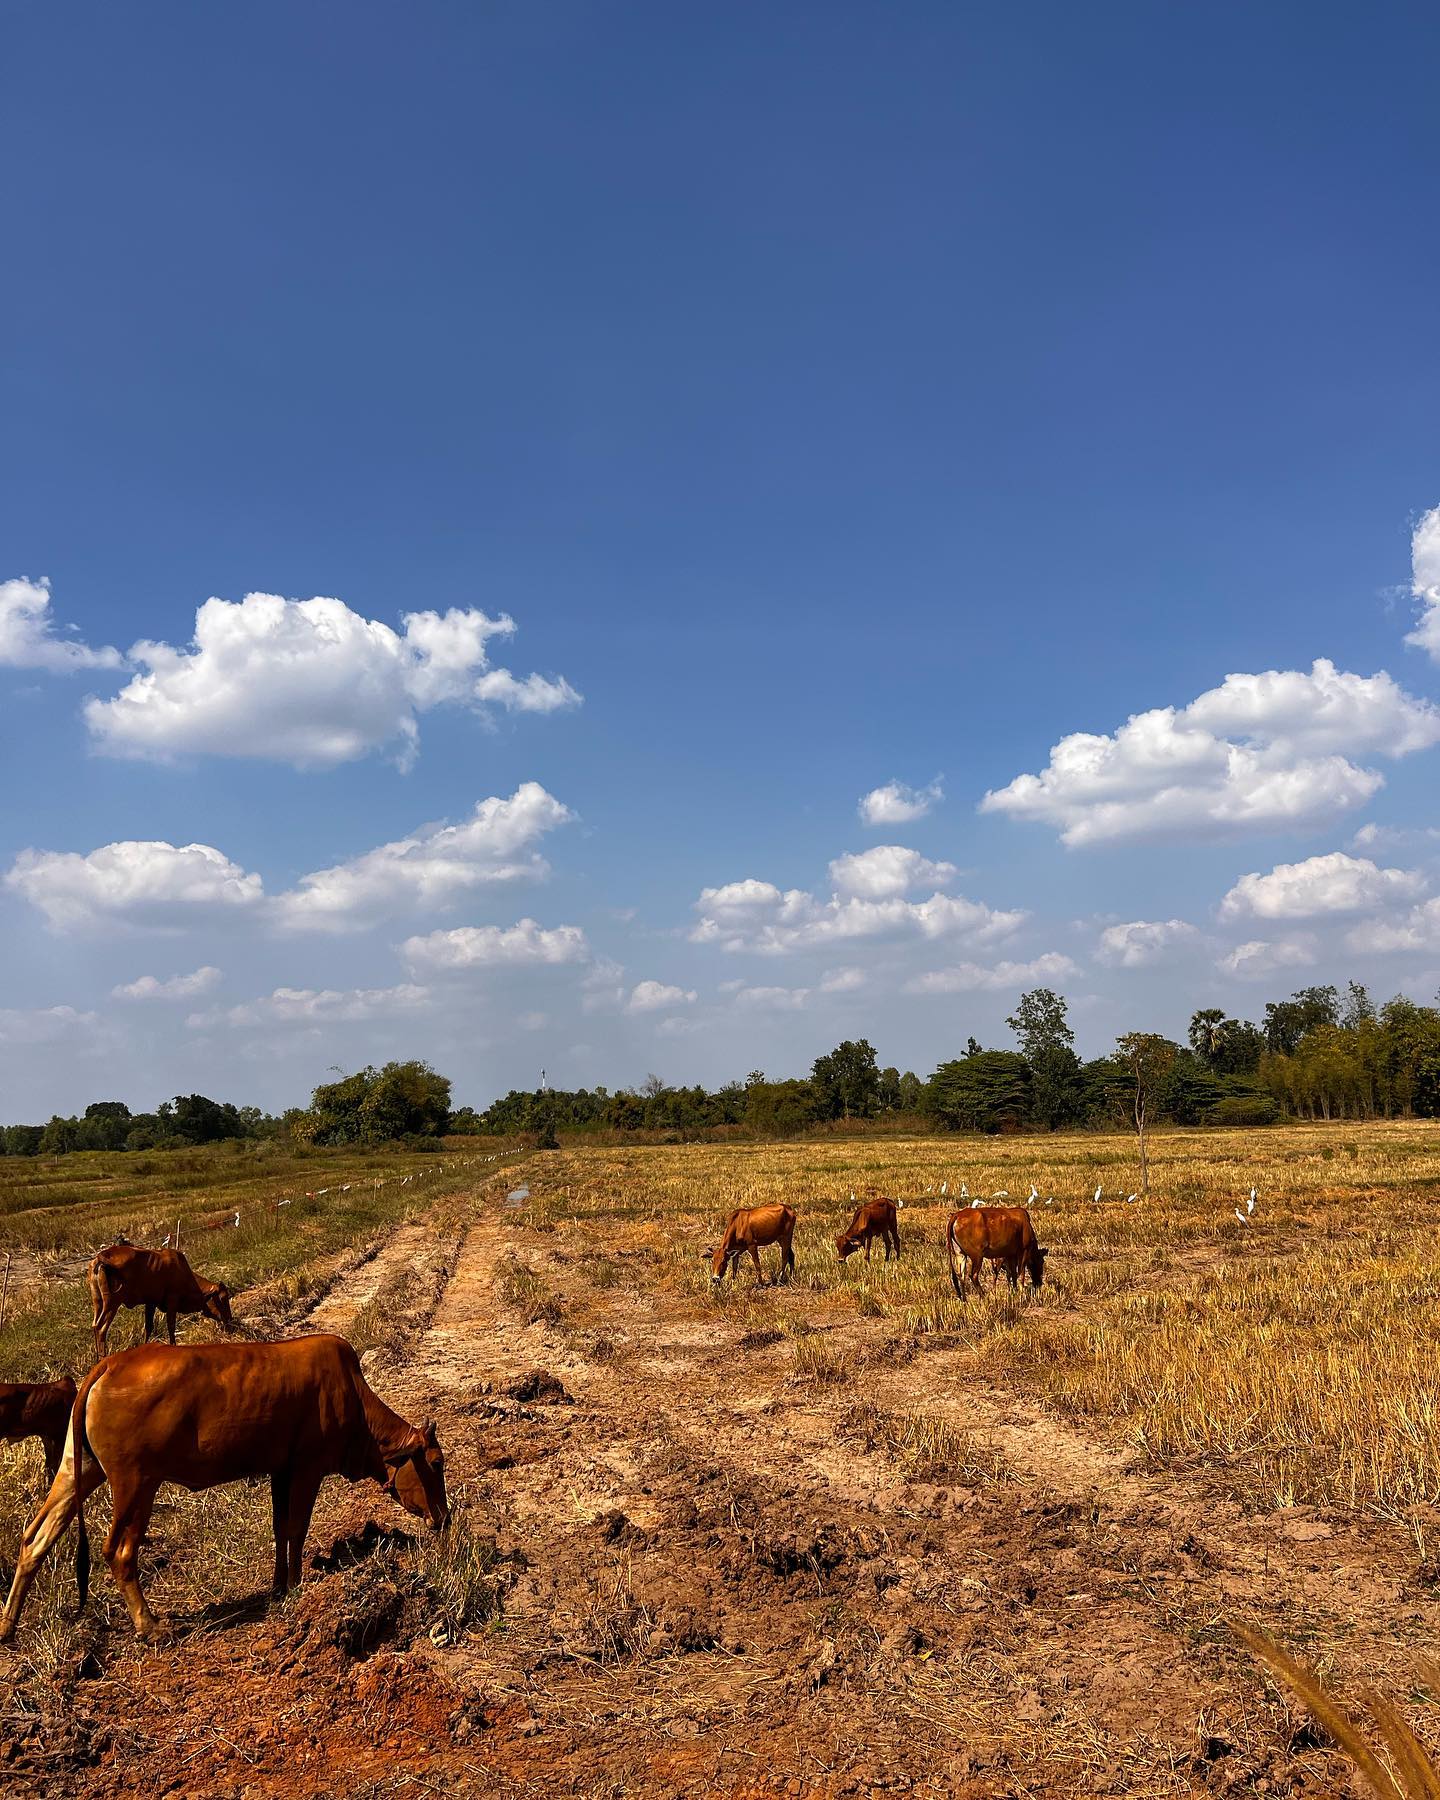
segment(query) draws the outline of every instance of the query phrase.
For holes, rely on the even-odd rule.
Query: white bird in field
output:
[[[1128,1195],[1127,1194],[1125,1203],[1128,1204],[1135,1202],[1138,1198],[1138,1194],[1132,1193]]]
[[[982,1197],[975,1197],[970,1202],[970,1209],[976,1209],[981,1207],[984,1203]]]
[[[1256,1205],[1257,1196],[1256,1189],[1252,1186],[1248,1199],[1246,1211],[1249,1214],[1253,1215]]]
[[[948,1193],[948,1180],[943,1182],[942,1181],[940,1192],[942,1198]]]
[[[240,1213],[238,1209],[234,1212],[233,1222],[233,1226],[238,1229],[240,1222]]]
[[[966,1182],[962,1180],[959,1198],[968,1199],[968,1186]]]
[[[1053,1196],[1045,1199],[1044,1204],[1046,1207],[1053,1205]]]
[[[1034,1183],[1032,1182],[1027,1204],[1033,1204],[1039,1199],[1038,1190]]]
[[[1098,1184],[1094,1194],[1094,1202],[1098,1204],[1100,1202],[1103,1190],[1103,1184]]]
[[[162,1242],[162,1248],[169,1247],[171,1239],[170,1238],[170,1234],[166,1234]]]
[[[1247,1225],[1249,1221],[1247,1214],[1238,1207],[1235,1210],[1235,1216],[1242,1225]]]
[[[1008,1190],[1000,1190],[991,1196],[992,1199],[1008,1198]]]

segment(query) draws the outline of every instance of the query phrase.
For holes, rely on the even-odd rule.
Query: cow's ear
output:
[[[431,1449],[438,1448],[437,1430],[434,1419],[426,1421],[421,1431],[426,1444]]]

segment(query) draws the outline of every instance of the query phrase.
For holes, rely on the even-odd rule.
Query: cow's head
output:
[[[712,1271],[712,1282],[718,1283],[723,1279],[731,1252],[730,1248],[726,1242],[722,1242],[714,1251],[711,1257]]]
[[[444,1457],[433,1421],[412,1434],[412,1441],[405,1446],[400,1458],[392,1465],[384,1486],[409,1513],[426,1521],[432,1529],[439,1530],[448,1522],[449,1508],[446,1494]]]
[[[839,1259],[843,1263],[858,1246],[847,1230],[836,1238],[836,1248]]]
[[[1048,1253],[1047,1249],[1035,1245],[1028,1254],[1026,1265],[1033,1287],[1038,1290],[1043,1283],[1045,1262]]]
[[[231,1312],[231,1298],[229,1290],[225,1283],[202,1283],[204,1313],[230,1333],[236,1328]]]

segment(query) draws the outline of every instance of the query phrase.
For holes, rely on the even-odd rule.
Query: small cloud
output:
[[[737,1006],[748,1011],[791,1011],[804,1009],[809,999],[809,990],[805,988],[791,988],[779,986],[742,986],[735,992],[734,999]]]
[[[862,823],[873,828],[910,823],[927,815],[943,798],[943,782],[938,778],[925,787],[917,789],[897,781],[888,782],[863,796],[858,805],[858,813]]]
[[[863,969],[855,966],[845,966],[824,972],[819,983],[820,992],[827,994],[839,994],[857,991],[865,986],[867,978]]]
[[[1078,966],[1064,953],[1049,952],[1026,962],[1004,961],[989,967],[966,961],[945,969],[931,971],[916,977],[906,984],[905,992],[920,994],[978,991],[999,991],[1022,988],[1033,982],[1046,982],[1079,974]]]
[[[218,968],[206,965],[188,974],[163,979],[150,975],[141,976],[132,982],[114,987],[111,991],[111,998],[132,1001],[170,1001],[194,998],[208,991],[222,979],[222,973]]]
[[[50,583],[45,579],[33,582],[21,577],[0,581],[0,666],[41,670],[61,675],[84,669],[118,669],[125,665],[121,652],[111,647],[92,649],[78,639],[57,633],[50,612]]]
[[[627,1003],[627,1011],[633,1014],[649,1013],[692,1004],[697,1000],[697,992],[651,980],[639,982],[633,989]]]
[[[590,951],[583,931],[571,925],[545,928],[527,917],[508,927],[492,926],[460,927],[408,938],[399,948],[404,961],[414,969],[459,971],[510,966],[566,964],[587,961]]]
[[[1223,956],[1216,965],[1221,970],[1242,980],[1260,980],[1284,970],[1311,966],[1316,961],[1313,946],[1306,942],[1295,940],[1278,943],[1256,940],[1241,944]]]
[[[1296,863],[1279,864],[1266,874],[1256,872],[1243,875],[1221,901],[1220,918],[1298,919],[1323,915],[1370,911],[1413,898],[1425,887],[1425,877],[1417,872],[1377,866],[1376,862],[1337,851]]]
[[[1174,948],[1196,938],[1198,934],[1195,927],[1179,919],[1165,921],[1135,921],[1113,925],[1101,932],[1095,960],[1114,967],[1131,968],[1150,966],[1165,959]]]

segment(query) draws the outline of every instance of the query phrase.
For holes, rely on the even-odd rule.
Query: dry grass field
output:
[[[1393,1696],[1423,1741],[1440,1742],[1440,1378],[1440,1131],[1396,1124],[1157,1136],[1150,1197],[1132,1202],[1134,1143],[1121,1137],[887,1139],[522,1153],[460,1167],[492,1144],[457,1149],[422,1182],[399,1183],[418,1159],[72,1158],[38,1192],[0,1181],[0,1242],[19,1272],[0,1346],[0,1379],[85,1364],[84,1254],[120,1230],[154,1243],[176,1219],[196,1265],[243,1288],[236,1314],[254,1331],[340,1330],[357,1342],[378,1392],[443,1433],[458,1521],[445,1539],[419,1541],[376,1489],[326,1484],[305,1587],[280,1607],[266,1606],[268,1501],[262,1488],[161,1497],[143,1570],[174,1641],[143,1651],[131,1641],[103,1566],[78,1625],[68,1565],[48,1568],[13,1650],[0,1654],[7,1765],[23,1793],[257,1795],[506,1794],[1351,1794],[1352,1766],[1232,1637],[1229,1621],[1261,1626],[1348,1694],[1370,1684]],[[1044,1288],[952,1296],[940,1234],[962,1188],[1026,1200],[1049,1255]],[[716,1289],[703,1259],[732,1207],[776,1199],[798,1208],[795,1281],[758,1288],[748,1267]],[[902,1199],[900,1260],[838,1263],[832,1240],[867,1186]],[[0,1562],[39,1492],[38,1455],[24,1449],[0,1467]],[[239,1205],[241,1227],[206,1227]]]

